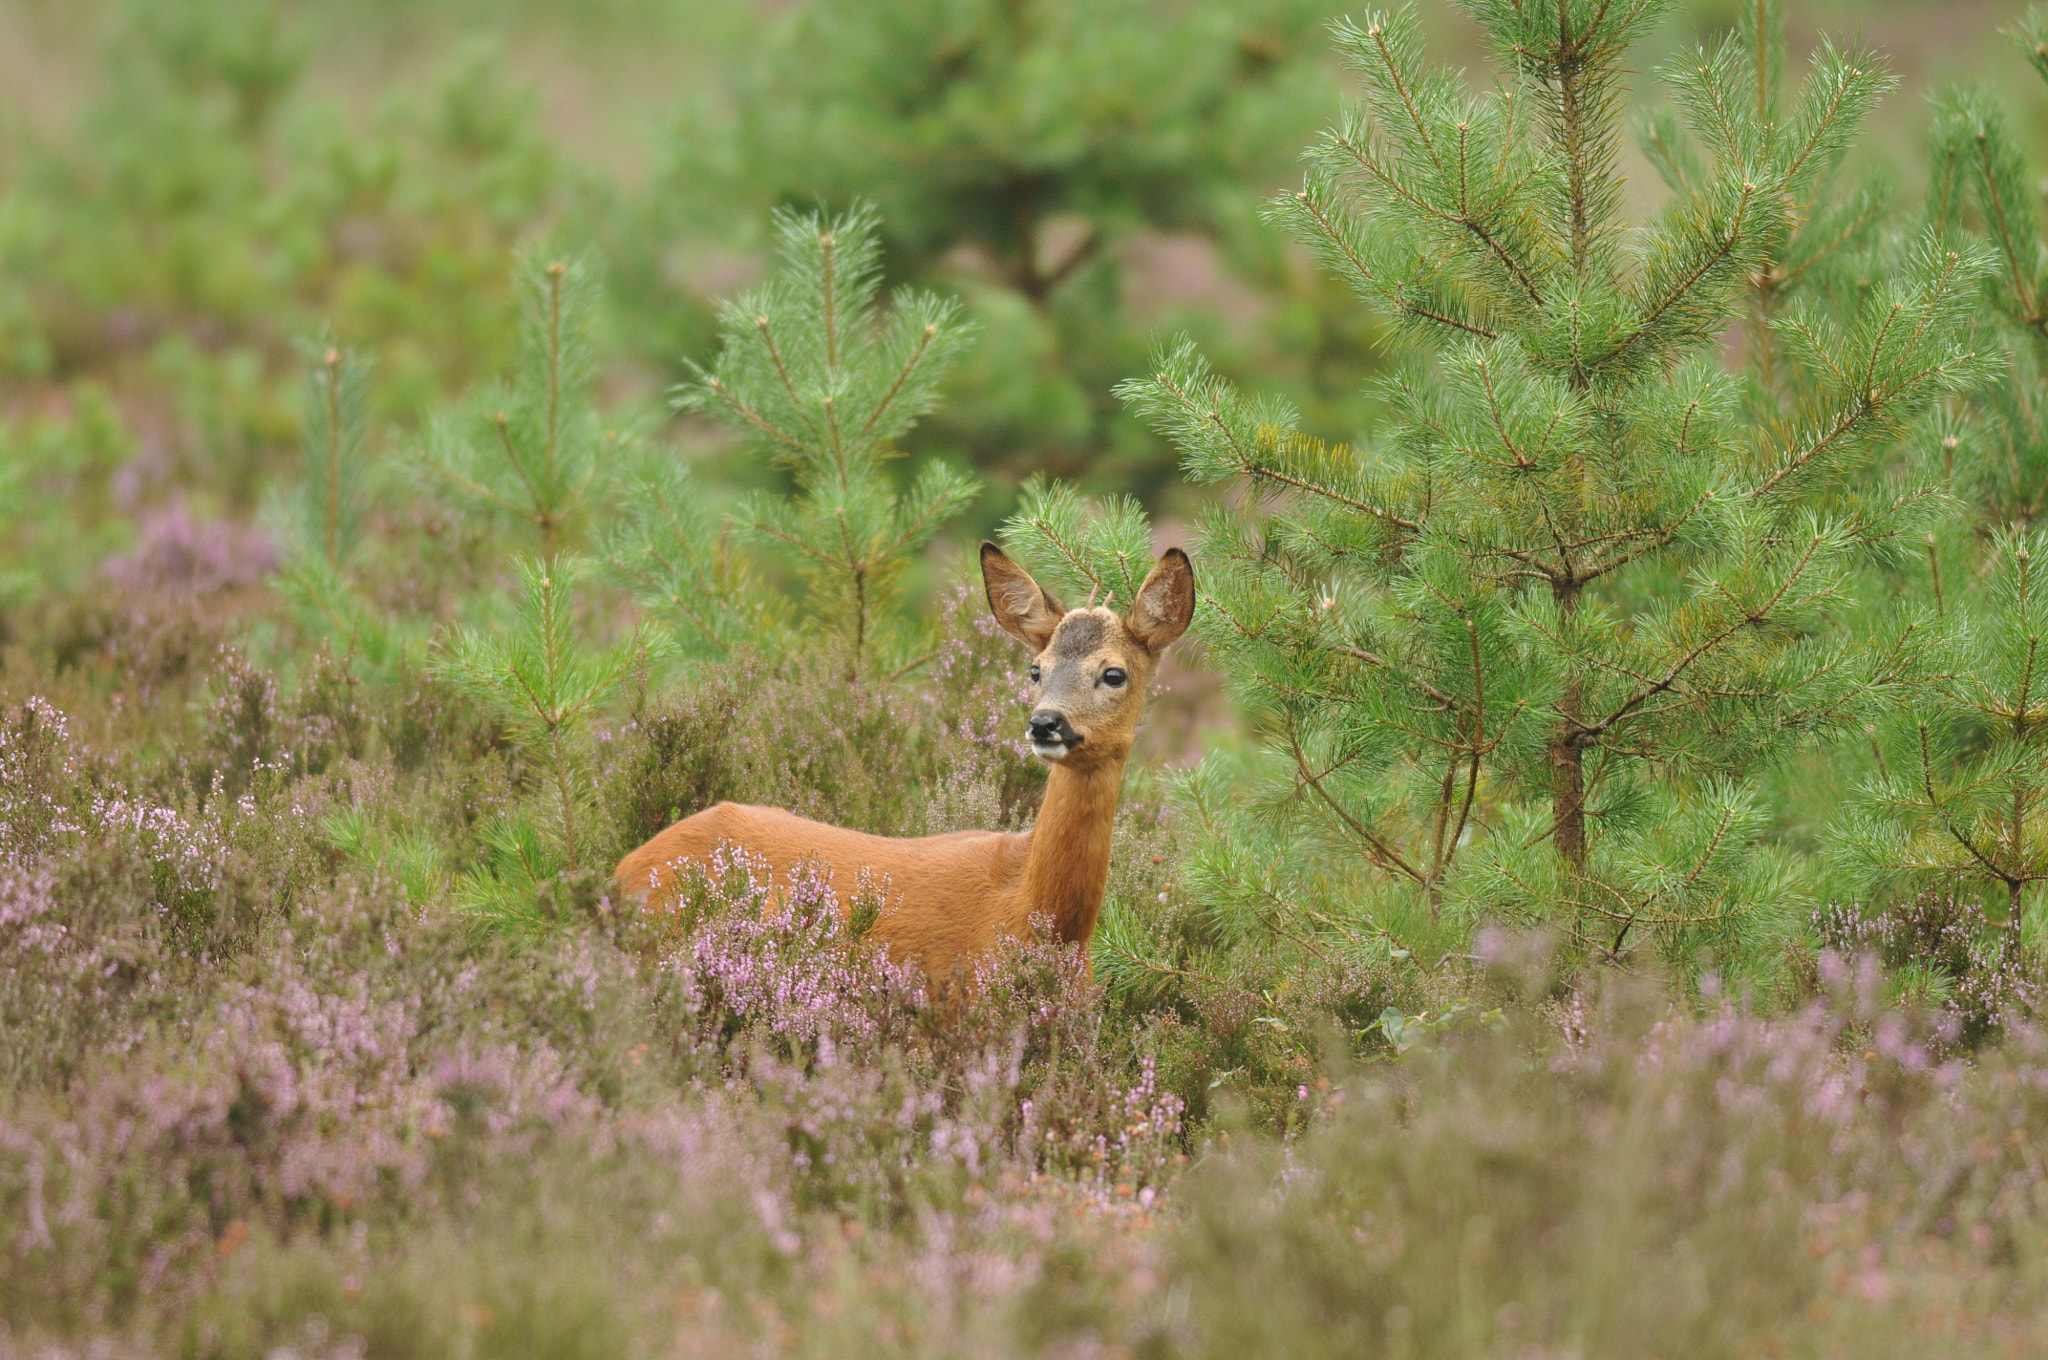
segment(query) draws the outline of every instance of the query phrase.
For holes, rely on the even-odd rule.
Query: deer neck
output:
[[[1092,934],[1106,887],[1114,821],[1125,763],[1118,759],[1075,765],[1063,762],[1051,768],[1041,809],[1029,836],[1024,881],[1027,909],[1052,917],[1058,940],[1085,944]]]

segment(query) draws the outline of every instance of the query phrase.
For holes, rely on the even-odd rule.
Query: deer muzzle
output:
[[[1028,736],[1034,752],[1042,759],[1053,761],[1060,759],[1084,740],[1083,736],[1074,730],[1064,713],[1048,709],[1039,709],[1032,713],[1028,722]]]

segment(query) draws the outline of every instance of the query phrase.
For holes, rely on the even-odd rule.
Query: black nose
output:
[[[1064,715],[1056,711],[1043,709],[1032,712],[1028,724],[1029,736],[1033,742],[1048,743],[1077,744],[1080,739],[1068,723]]]

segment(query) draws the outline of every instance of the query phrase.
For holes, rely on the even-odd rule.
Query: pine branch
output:
[[[1319,775],[1312,773],[1294,732],[1290,729],[1288,736],[1290,749],[1302,780],[1343,824],[1364,844],[1375,861],[1417,883],[1425,882],[1424,877],[1378,835],[1355,818],[1323,787],[1322,780],[1329,772]]]
[[[1327,243],[1348,264],[1355,286],[1362,291],[1378,288],[1379,280],[1372,267],[1368,265],[1352,242],[1341,232],[1307,190],[1296,192],[1290,199],[1312,222],[1319,238]],[[1498,333],[1486,327],[1424,306],[1392,290],[1381,294],[1398,313],[1482,339],[1496,339]]]

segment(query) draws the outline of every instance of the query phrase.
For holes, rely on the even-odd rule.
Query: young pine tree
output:
[[[498,521],[523,526],[545,556],[571,547],[583,530],[585,513],[617,443],[599,419],[592,400],[593,367],[589,333],[593,300],[587,265],[533,253],[519,264],[522,301],[516,374],[509,383],[493,387],[471,401],[464,415],[434,422],[419,456],[426,478],[459,510],[483,522]]]
[[[2020,957],[2029,892],[2048,877],[2048,578],[2048,534],[2016,528],[1997,533],[1983,561],[1984,577],[1950,604],[1953,627],[1939,661],[1883,731],[1878,770],[1838,835],[1836,848],[1882,901],[1925,888],[1965,897],[1991,896],[1985,905],[2003,912],[2005,957]]]
[[[1965,228],[1985,241],[1997,264],[1985,292],[2007,365],[2001,375],[1972,401],[1967,451],[1958,439],[1945,468],[1979,526],[2032,525],[2048,514],[2048,416],[2037,401],[2048,382],[2048,255],[2044,255],[2037,173],[2032,174],[1996,100],[1982,88],[1966,87],[1945,92],[1937,101],[1932,129],[1928,215],[1940,228]],[[2038,75],[2048,82],[2048,8],[2036,7],[2013,35]]]
[[[1802,306],[1849,310],[1872,276],[1873,257],[1895,245],[1885,234],[1896,190],[1882,165],[1851,173],[1844,163],[1850,140],[1844,136],[1802,146],[1803,163],[1778,186],[1783,236],[1770,251],[1764,268],[1746,277],[1739,304],[1746,418],[1756,423],[1797,423],[1800,403],[1813,392],[1780,323]],[[1784,81],[1785,32],[1781,0],[1750,0],[1737,8],[1735,28],[1718,56],[1734,60],[1736,81],[1723,81],[1718,99],[1742,98],[1742,106],[1723,105],[1721,120],[1739,110],[1753,127],[1798,137],[1798,127],[1822,112],[1810,104],[1794,107]],[[1661,104],[1648,112],[1639,123],[1639,143],[1670,193],[1681,196],[1703,187],[1714,163],[1677,108]],[[1841,112],[1854,123],[1874,93],[1841,89],[1849,106]],[[1851,53],[1849,64],[1868,69],[1870,54]]]
[[[303,632],[328,644],[371,675],[389,677],[416,657],[425,630],[376,606],[359,590],[355,568],[362,549],[373,502],[373,464],[367,448],[369,360],[353,349],[321,340],[309,346],[303,405],[303,471],[300,480],[281,495],[269,513],[277,526],[281,560],[277,581]]]
[[[787,598],[767,587],[744,554],[730,524],[716,512],[700,482],[682,460],[657,453],[624,480],[616,521],[598,535],[598,551],[609,579],[626,590],[659,625],[679,656],[692,660],[725,660],[745,649],[776,657],[793,642]]]
[[[367,429],[366,395],[368,362],[353,350],[324,342],[311,345],[303,411],[305,464],[303,480],[289,503],[289,538],[294,555],[316,557],[327,569],[344,570],[363,533],[368,506],[365,440]]]
[[[1948,625],[1943,653],[1878,733],[1876,770],[1838,832],[1835,849],[1877,903],[1923,890],[1980,901],[1990,917],[2003,920],[2004,959],[2018,961],[2038,884],[2048,880],[2048,550],[2041,522],[2048,494],[2048,254],[2044,256],[2037,174],[2031,174],[1996,102],[1982,90],[1965,88],[1941,96],[1931,132],[1930,218],[1942,228],[1968,230],[1986,243],[1996,264],[1983,291],[2006,364],[1996,380],[1975,395],[1943,443],[1943,471],[1963,510],[1948,532],[1926,536],[1930,583]],[[2048,10],[2035,8],[2014,36],[2039,75],[2048,80]]]
[[[791,563],[808,587],[805,608],[818,631],[836,648],[848,678],[863,677],[907,660],[907,628],[894,606],[903,573],[914,553],[976,494],[975,482],[934,459],[900,490],[887,471],[898,439],[936,405],[943,374],[971,336],[956,304],[929,293],[900,291],[881,306],[877,219],[863,209],[840,217],[776,214],[779,267],[768,284],[727,304],[722,313],[724,344],[717,361],[678,391],[677,405],[728,424],[749,447],[789,468],[796,495],[755,495],[740,506],[735,526],[746,540],[769,547]],[[644,552],[637,559],[669,595],[719,599],[719,549],[698,523],[697,554],[675,568],[657,568]]]
[[[1625,220],[1617,163],[1626,51],[1657,7],[1590,0],[1473,0],[1470,6],[1505,70],[1487,92],[1426,61],[1412,11],[1337,24],[1338,46],[1364,85],[1364,103],[1316,146],[1307,182],[1275,214],[1387,319],[1405,364],[1388,386],[1389,420],[1366,448],[1331,448],[1297,434],[1284,404],[1242,396],[1182,344],[1123,394],[1180,448],[1189,477],[1250,493],[1204,519],[1199,630],[1258,726],[1264,750],[1249,798],[1212,765],[1189,782],[1204,832],[1194,877],[1228,929],[1275,920],[1379,949],[1430,936],[1444,914],[1559,923],[1584,949],[1617,955],[1648,937],[1685,965],[1711,944],[1730,966],[1761,958],[1794,897],[1786,866],[1761,840],[1769,815],[1748,781],[1786,743],[1838,723],[1918,664],[1918,632],[1851,648],[1833,627],[1859,562],[1895,542],[1930,494],[1868,474],[1938,399],[1976,383],[1988,362],[1967,343],[1979,256],[1930,233],[1838,310],[1793,298],[1758,322],[1790,363],[1771,419],[1723,364],[1720,336],[1758,279],[1786,274],[1809,202],[1889,79],[1874,57],[1822,47],[1788,109],[1760,96],[1756,34],[1689,55],[1660,74],[1676,98],[1684,169],[1665,204],[1640,224]]]
[[[541,779],[533,816],[519,811],[485,832],[492,862],[470,878],[465,895],[479,913],[514,921],[534,921],[536,894],[559,874],[590,868],[588,720],[615,693],[641,643],[636,636],[603,653],[590,650],[576,637],[572,592],[585,567],[576,557],[520,558],[516,565],[522,589],[515,620],[507,630],[459,629],[444,638],[436,670],[441,677],[488,709],[506,728]]]

